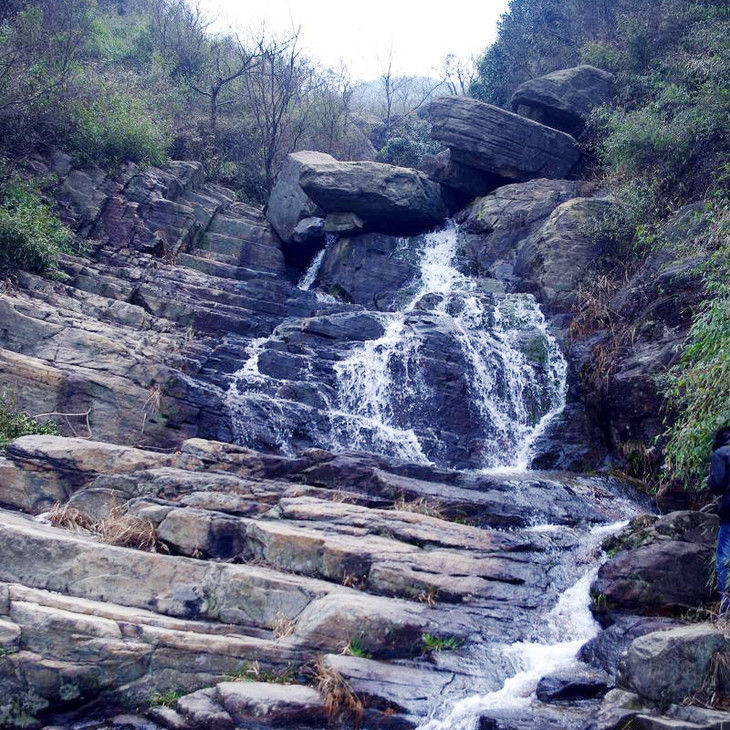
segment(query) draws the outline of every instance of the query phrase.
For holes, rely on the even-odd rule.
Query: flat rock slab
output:
[[[466,97],[442,97],[431,102],[427,112],[432,123],[432,136],[450,149],[452,160],[504,178],[508,181],[525,181],[535,178],[563,178],[569,175],[582,156],[576,142],[571,136],[488,104]]]
[[[246,722],[260,722],[275,726],[291,724],[310,724],[314,726],[323,726],[326,722],[326,714],[323,699],[316,689],[300,685],[288,685],[254,682],[226,682],[218,685],[216,689],[219,702],[239,726],[246,727]]]

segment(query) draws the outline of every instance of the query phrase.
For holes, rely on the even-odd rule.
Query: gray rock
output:
[[[360,232],[366,224],[362,218],[354,213],[348,212],[334,212],[328,214],[325,220],[324,232],[335,234],[341,236],[351,235]]]
[[[576,198],[561,204],[555,209],[542,227],[526,241],[519,251],[514,272],[534,287],[537,298],[551,311],[570,311],[576,300],[577,286],[600,253],[603,242],[596,233],[596,222],[611,211],[615,205],[609,200],[603,199]]]
[[[592,699],[603,696],[608,690],[611,684],[610,679],[606,673],[588,668],[581,670],[567,670],[547,675],[539,680],[536,690],[536,695],[539,700],[546,703]]]
[[[730,650],[730,641],[719,628],[708,624],[698,624],[645,635],[634,640],[620,661],[617,678],[619,685],[635,692],[642,697],[661,706],[683,702],[698,692],[710,679],[714,655]],[[722,687],[723,679],[725,685],[730,685],[730,678],[719,673],[720,692],[730,690],[730,686]]]
[[[427,109],[432,125],[432,136],[450,149],[452,160],[511,181],[524,181],[540,177],[563,178],[570,174],[580,158],[579,148],[571,136],[493,106],[468,97],[442,97],[433,101]]]
[[[572,134],[579,133],[592,109],[610,101],[614,93],[613,74],[589,65],[582,65],[575,67],[556,71],[528,81],[520,85],[512,96],[511,103],[514,112],[550,127]]]
[[[292,232],[292,241],[295,243],[301,243],[313,241],[321,241],[324,239],[325,225],[325,219],[318,217],[308,217],[299,221]]]
[[[188,724],[195,730],[232,730],[235,726],[230,714],[217,703],[217,691],[213,688],[198,691],[185,696],[178,700],[176,707],[177,711],[183,716]]]
[[[431,178],[450,190],[460,194],[467,199],[485,195],[501,185],[504,181],[500,178],[487,172],[453,161],[450,150],[445,150],[436,155],[427,155],[421,163],[421,169]]]
[[[282,168],[270,195],[266,210],[266,217],[284,242],[288,242],[292,240],[296,226],[303,219],[320,214],[318,206],[310,199],[300,186],[300,175],[307,164],[318,162],[335,162],[334,158],[325,153],[306,151],[289,154],[286,162]]]
[[[348,212],[355,213],[374,229],[384,233],[417,233],[442,221],[448,213],[440,194],[439,186],[419,171],[376,162],[341,162],[332,159],[306,161],[299,176],[299,184],[304,191],[315,203],[328,212]]]
[[[415,278],[417,271],[415,266],[398,256],[399,240],[395,237],[377,233],[366,233],[358,235],[342,237],[327,249],[317,279],[317,286],[321,289],[339,296],[350,302],[374,309],[388,310],[393,308],[395,300],[407,284]]]
[[[612,625],[606,628],[582,647],[578,655],[581,660],[601,669],[611,675],[616,675],[619,660],[621,656],[633,640],[643,635],[681,626],[682,622],[673,619],[630,616],[616,616]]]
[[[218,700],[234,720],[239,727],[246,727],[246,723],[255,722],[275,726],[287,725],[296,723],[322,727],[327,721],[323,700],[318,691],[310,687],[299,685],[286,685],[256,682],[228,682],[219,684],[216,689]]]

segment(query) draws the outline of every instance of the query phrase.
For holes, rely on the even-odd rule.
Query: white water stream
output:
[[[533,296],[493,294],[480,289],[480,281],[468,278],[457,269],[458,230],[450,221],[442,230],[426,235],[418,254],[419,273],[414,293],[399,311],[372,313],[383,325],[383,336],[355,345],[333,367],[336,380],[335,393],[321,388],[321,399],[326,402],[326,427],[322,426],[323,419],[311,419],[311,441],[318,446],[334,450],[358,449],[423,463],[439,463],[439,434],[453,429],[453,423],[444,423],[444,399],[441,383],[433,381],[447,376],[428,371],[429,353],[423,353],[430,332],[449,339],[450,349],[441,358],[457,353],[459,360],[453,367],[463,382],[473,436],[480,438],[479,467],[527,469],[536,440],[565,405],[566,362]],[[290,432],[287,425],[287,405],[278,397],[279,382],[262,373],[257,365],[267,340],[257,340],[248,349],[250,358],[236,375],[228,395],[228,405],[245,443],[252,420],[248,406],[266,401],[269,420],[276,422],[277,444],[286,454]],[[316,256],[297,286],[304,290],[311,290],[325,254],[324,250]],[[529,357],[530,345],[537,353],[537,362]]]
[[[598,634],[601,629],[591,613],[589,589],[599,569],[599,564],[595,564],[560,596],[555,606],[542,618],[536,631],[540,641],[523,641],[503,645],[500,650],[511,671],[500,689],[485,694],[466,697],[445,708],[441,705],[432,710],[432,716],[419,726],[416,730],[475,730],[480,717],[488,715],[490,710],[497,710],[502,714],[527,710],[535,700],[535,690],[540,679],[557,671],[580,667],[577,655],[583,644]],[[617,532],[629,523],[623,522],[595,527],[582,539],[576,553],[585,554],[595,550],[604,538]]]

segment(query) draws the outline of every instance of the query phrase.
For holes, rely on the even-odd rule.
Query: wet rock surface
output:
[[[123,701],[142,707],[156,692],[183,691],[168,712],[153,711],[154,724],[165,727],[248,727],[247,723],[321,727],[324,700],[315,687],[231,682],[231,678],[286,677],[306,680],[305,666],[321,653],[330,653],[327,664],[366,703],[368,719],[393,723],[387,727],[414,727],[439,686],[470,688],[475,678],[448,659],[429,661],[428,636],[450,637],[456,647],[518,638],[540,606],[548,605],[562,586],[548,575],[558,550],[568,557],[573,543],[556,533],[498,531],[487,525],[522,524],[536,518],[573,524],[586,519],[601,522],[613,519],[617,505],[608,484],[586,481],[481,479],[377,457],[347,456],[315,452],[296,458],[276,457],[223,443],[192,439],[177,454],[168,455],[62,437],[32,436],[19,439],[7,452],[5,469],[15,485],[13,508],[47,504],[33,501],[41,468],[56,474],[55,499],[95,507],[91,519],[143,519],[158,541],[157,553],[102,542],[80,521],[71,530],[49,526],[16,511],[0,511],[0,611],[0,677],[8,688],[3,711],[12,712],[37,695],[35,714],[83,704],[101,695],[110,706]],[[474,525],[448,521],[434,511],[449,489],[445,513],[473,515]],[[525,502],[508,517],[499,491],[506,495],[518,485]],[[354,642],[364,658],[335,656]],[[420,499],[430,500],[432,515],[415,511]],[[422,696],[424,681],[434,691]]]

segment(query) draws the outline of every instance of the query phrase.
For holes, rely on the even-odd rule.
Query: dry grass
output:
[[[121,508],[114,506],[106,517],[98,520],[67,504],[56,503],[48,513],[47,518],[54,526],[71,531],[89,535],[107,544],[151,552],[169,552],[168,548],[158,539],[154,525],[149,521],[124,514]]]
[[[166,546],[158,539],[154,525],[149,521],[124,514],[120,508],[114,507],[108,515],[96,524],[95,531],[100,541],[116,546],[127,547],[148,552],[169,552]]]
[[[730,683],[730,652],[718,652],[713,655],[707,677],[699,691],[685,700],[684,704],[699,705],[709,709],[730,711],[730,697],[724,690]]]
[[[293,634],[295,629],[296,623],[295,621],[282,615],[278,615],[273,624],[273,635],[276,640],[287,637]]]
[[[69,531],[86,533],[93,532],[95,523],[94,518],[67,504],[55,503],[46,516],[52,525]]]
[[[355,729],[361,727],[364,710],[364,706],[361,700],[354,692],[345,678],[337,671],[326,665],[324,658],[320,658],[314,666],[314,682],[323,699],[328,720],[331,724],[337,721],[350,722]]]
[[[408,501],[403,494],[394,501],[393,509],[397,511],[405,511],[424,515],[441,519],[445,519],[444,514],[444,508],[440,501],[436,499],[420,498]]]
[[[428,589],[425,589],[416,596],[416,600],[420,602],[424,603],[430,608],[435,607],[438,595],[437,589],[433,587],[429,587]]]
[[[575,315],[569,324],[569,333],[572,339],[579,339],[599,330],[612,328],[618,316],[610,309],[609,302],[623,282],[613,272],[608,275],[604,274],[598,275],[582,282],[578,285],[576,296]]]

